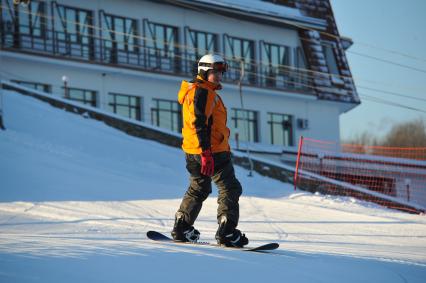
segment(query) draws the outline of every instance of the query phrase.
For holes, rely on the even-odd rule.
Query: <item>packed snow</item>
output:
[[[182,150],[129,136],[100,122],[60,110],[38,100],[12,92],[5,92],[3,99],[6,131],[0,131],[0,282],[262,282],[426,282],[426,217],[391,210],[350,198],[324,196],[294,190],[292,185],[258,175],[248,177],[248,171],[236,166],[236,173],[245,190],[240,200],[241,215],[239,228],[245,232],[252,246],[269,242],[278,242],[281,248],[270,254],[228,250],[205,246],[162,244],[147,240],[146,231],[153,230],[168,233],[172,228],[174,214],[188,185],[188,179]],[[213,242],[216,229],[216,191],[206,202],[195,225],[202,233],[202,241]]]

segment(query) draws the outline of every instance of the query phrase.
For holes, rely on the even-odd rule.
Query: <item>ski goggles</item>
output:
[[[203,62],[198,64],[200,65],[198,66],[205,67],[206,67],[215,71],[216,72],[222,72],[222,73],[227,71],[228,69],[228,64],[224,62],[209,63],[205,63]]]
[[[228,64],[224,62],[219,62],[217,63],[213,63],[213,67],[212,65],[213,70],[217,71],[218,72],[227,72],[228,68]]]

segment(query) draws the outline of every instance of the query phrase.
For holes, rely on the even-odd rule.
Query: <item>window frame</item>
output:
[[[338,64],[338,54],[334,51],[337,47],[335,42],[326,40],[321,40],[321,44],[324,56],[330,76],[339,76],[341,75],[341,71]],[[333,61],[335,62],[330,62],[330,57],[326,54],[329,54],[326,49],[327,48],[328,48],[333,56]],[[333,68],[330,68],[330,64],[334,64]],[[335,66],[335,70],[332,69],[334,69]]]
[[[291,69],[292,63],[292,48],[287,45],[268,42],[261,40],[259,42],[259,65],[261,66],[260,71],[260,80],[261,84],[270,87],[278,87],[277,85],[280,80],[280,77],[283,78],[282,83],[284,88],[290,84]],[[274,47],[278,47],[278,50],[284,49],[284,58],[286,58],[286,63],[288,63],[283,65],[288,67],[287,69],[282,67],[283,63],[282,65],[279,61],[276,67],[272,64],[271,64],[269,59],[273,58],[267,57],[268,61],[263,61],[263,53],[266,52],[265,46]],[[278,70],[270,72],[272,68],[276,68]],[[273,76],[269,75],[273,72]]]
[[[78,57],[90,60],[94,60],[95,56],[95,43],[94,39],[95,35],[95,11],[87,9],[63,4],[56,1],[51,1],[51,11],[52,15],[51,18],[52,30],[54,41],[54,52],[63,55],[68,55],[72,57]],[[75,14],[74,15],[78,18],[78,22],[73,20],[72,23],[75,27],[75,33],[68,31],[68,25],[64,25],[61,15],[59,11],[60,8],[64,8],[65,23],[69,22],[66,18],[67,10],[73,10]],[[89,24],[84,21],[80,21],[80,12],[86,13],[86,20],[89,19]],[[72,50],[76,50],[75,45],[80,46],[80,56],[75,55]],[[65,48],[66,52],[67,53],[63,54],[60,51],[60,47]],[[64,39],[58,37],[59,32],[64,35]],[[83,53],[86,47],[88,54]],[[82,32],[87,27],[87,33]],[[66,45],[64,46],[60,46],[60,42]],[[87,42],[83,42],[85,38],[87,38]],[[61,29],[56,28],[59,25]]]
[[[33,0],[29,2],[27,7],[30,11],[27,15],[29,25],[28,26],[29,32],[22,32],[21,15],[21,11],[19,11],[23,7],[19,5],[13,6],[18,9],[19,27],[19,33],[22,35],[29,36],[33,38],[43,39],[47,39],[47,10],[48,3],[45,1]],[[37,3],[42,6],[42,11],[43,12],[39,13],[40,7],[39,5],[37,11],[33,11],[33,3]],[[40,28],[34,28],[34,27],[33,17],[38,18],[40,22],[39,21]],[[34,29],[40,29],[40,35],[34,35]]]
[[[294,117],[293,115],[274,112],[267,112],[268,117],[267,124],[269,125],[270,131],[270,143],[274,145],[275,145],[274,140],[274,125],[279,124],[281,124],[283,129],[282,131],[284,144],[280,144],[280,145],[285,146],[294,146]],[[285,144],[286,140],[285,138],[285,134],[286,130],[284,124],[285,122],[284,117],[287,117],[289,122],[290,126],[288,130],[288,145]],[[280,116],[282,117],[281,122],[275,122],[273,118],[273,116]]]
[[[241,127],[240,129],[238,126],[238,121],[247,121],[247,126],[248,126],[247,130],[248,136],[248,142],[259,142],[259,111],[247,109],[237,108],[231,108],[231,120],[233,124],[231,128],[236,129],[240,132]],[[248,117],[247,118],[237,118],[236,115],[237,112],[245,112]],[[250,123],[253,123],[253,139],[255,140],[251,140],[250,129]],[[253,112],[254,118],[251,119],[248,115]]]
[[[113,29],[109,29],[105,31],[101,26],[100,33],[101,31],[101,38],[104,42],[104,36],[103,32],[108,32],[110,36],[113,33],[114,37],[111,41],[117,41],[115,37],[117,30],[115,28],[115,20],[118,19],[123,20],[124,25],[122,30],[117,32],[123,33],[123,37],[128,39],[132,38],[134,42],[124,41],[122,43],[125,48],[117,48],[118,52],[119,51],[134,53],[139,53],[140,46],[140,38],[139,23],[138,19],[119,15],[115,14],[107,13],[103,10],[100,10],[100,25],[106,21],[106,17],[110,17]],[[134,28],[135,33],[128,37],[127,28],[127,20],[130,20]],[[130,45],[134,45],[134,50],[129,50]]]
[[[183,126],[182,111],[182,107],[177,101],[173,100],[166,99],[160,98],[152,98],[151,115],[151,121],[152,125],[159,127],[161,127],[160,116],[160,112],[164,111],[172,114],[171,115],[170,127],[166,128],[168,129],[175,132],[181,132],[181,130]],[[169,109],[166,109],[160,108],[160,103],[163,102],[169,103]],[[173,105],[177,106],[178,110],[173,110]],[[177,116],[177,121],[174,120],[174,114],[178,115]],[[155,118],[154,120],[154,116],[155,114]]]
[[[87,9],[73,6],[59,3],[56,1],[52,1],[52,9],[57,9],[61,7],[65,9],[64,12],[65,18],[67,14],[66,10],[74,10],[75,14],[79,20],[78,22],[74,22],[74,19],[71,23],[76,26],[77,41],[70,41],[71,43],[80,44],[82,43],[81,38],[83,36],[94,37],[94,31],[93,26],[95,25],[94,16],[94,11]],[[88,32],[86,36],[82,31],[80,27],[81,26],[85,27],[86,23],[80,21],[80,16],[79,12],[85,12],[91,21],[91,22],[87,28]],[[59,15],[58,10],[55,11],[57,13],[53,12],[52,19],[53,23],[52,24],[52,29],[56,32],[56,25],[54,21],[56,19],[55,15]],[[63,27],[65,33],[69,33],[67,26]],[[60,23],[63,24],[60,16],[59,18]],[[65,19],[65,22],[69,22],[69,20]],[[62,40],[61,38],[57,40]]]
[[[245,57],[236,58],[235,54],[233,50],[234,46],[230,48],[232,52],[231,57],[227,54],[226,44],[229,43],[229,39],[232,39],[232,44],[236,40],[240,41],[240,49],[242,54],[244,54],[243,46],[244,42],[248,42],[252,47],[252,56],[249,63],[244,60],[244,64],[245,66],[244,71],[248,73],[243,77],[245,78],[244,82],[253,85],[257,85],[257,79],[258,75],[257,71],[256,50],[256,40],[235,36],[230,35],[226,33],[222,34],[223,44],[223,53],[227,59],[228,63],[230,66],[229,72],[225,73],[224,79],[230,81],[235,81],[239,80],[240,75],[236,76],[236,78],[229,78],[231,75],[232,69],[236,70],[240,70],[239,60],[242,58],[245,59]],[[236,66],[238,62],[238,68]],[[241,71],[238,72],[241,73]]]
[[[213,51],[209,51],[208,49],[205,49],[206,52],[217,53],[219,52],[219,39],[220,35],[217,33],[195,29],[193,29],[189,26],[185,26],[183,31],[184,35],[184,45],[185,47],[189,46],[189,44],[191,37],[190,33],[195,31],[196,35],[196,41],[198,45],[198,34],[213,35]],[[206,54],[199,54],[200,49],[197,45],[197,47],[190,46],[195,50],[191,53],[194,55],[195,60],[191,60],[190,56],[190,52],[188,52],[188,48],[185,49],[185,56],[186,62],[185,67],[186,67],[185,71],[189,74],[194,75],[198,72],[195,72],[196,64],[201,57]]]
[[[109,92],[108,95],[108,107],[113,110],[112,112],[118,115],[123,116],[117,112],[117,106],[123,106],[128,107],[128,113],[127,118],[134,119],[140,121],[142,120],[142,98],[141,96],[125,94],[121,93],[113,92]],[[126,97],[128,100],[128,104],[124,104],[120,103],[117,102],[117,98],[118,96],[122,97]],[[135,98],[136,100],[135,105],[131,105],[131,98]],[[133,108],[136,114],[136,117],[132,117],[131,112]],[[113,101],[111,101],[111,97],[113,97]]]
[[[145,64],[145,68],[150,68],[156,70],[176,73],[180,73],[181,69],[182,56],[180,46],[180,27],[154,21],[144,18],[143,21],[143,40]],[[152,39],[152,29],[150,28],[150,24],[155,26],[154,34],[156,34],[156,28],[160,25],[163,29],[163,37],[164,35],[165,29],[171,29],[173,32],[173,36],[174,40],[172,45],[167,41],[163,41],[163,45],[172,48],[157,48],[157,39]],[[170,60],[170,69],[163,68],[163,60]],[[155,66],[151,68],[151,57],[154,57],[155,61]],[[147,44],[148,37],[150,37],[149,40],[153,42],[152,47]],[[154,55],[151,54],[151,49],[155,50],[154,51]],[[174,56],[170,56],[169,52],[170,53]],[[165,54],[167,56],[162,56]]]
[[[310,76],[311,74],[307,58],[305,54],[303,46],[296,46],[293,50],[293,65],[296,69],[293,71],[291,76],[293,85],[293,88],[303,90],[312,91],[311,82]],[[301,62],[303,62],[303,68],[301,63]]]
[[[41,87],[42,89],[41,91],[48,93],[51,93],[52,87],[51,85],[37,82],[30,81],[12,80],[11,81],[11,82],[22,85],[22,86],[27,87],[33,88],[36,90],[41,90],[37,87]]]
[[[60,88],[64,90],[64,97],[67,99],[74,101],[80,102],[86,105],[92,105],[90,106],[96,107],[98,102],[98,91],[89,89],[78,88],[74,87],[67,86],[66,88],[63,86]],[[84,99],[72,98],[71,94],[71,91],[82,91],[83,93]],[[87,93],[91,93],[93,99],[92,100],[86,99],[86,95]]]

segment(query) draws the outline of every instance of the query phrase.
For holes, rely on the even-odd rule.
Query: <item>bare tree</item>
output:
[[[418,119],[401,123],[393,126],[389,133],[384,137],[381,143],[383,146],[402,147],[426,147],[426,126],[424,120]]]
[[[367,130],[361,133],[355,134],[352,138],[348,139],[342,141],[343,144],[360,145],[369,146],[378,146],[401,147],[426,147],[426,124],[424,120],[420,118],[414,120],[403,122],[393,125],[390,131],[383,137],[379,138],[372,132]]]
[[[360,133],[355,134],[350,138],[342,141],[343,144],[358,145],[378,145],[379,143],[378,138],[370,131],[367,130]]]

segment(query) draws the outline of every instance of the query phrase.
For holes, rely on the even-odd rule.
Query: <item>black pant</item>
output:
[[[218,221],[222,216],[226,216],[228,221],[231,221],[236,227],[239,219],[239,198],[242,192],[242,187],[238,180],[236,179],[230,152],[213,153],[214,163],[214,173],[212,178],[201,174],[201,156],[194,154],[186,154],[186,167],[190,175],[190,184],[184,196],[178,211],[184,214],[185,220],[188,224],[193,225],[201,209],[203,201],[207,199],[208,195],[212,192],[211,183],[213,179],[218,189],[218,206],[217,215]]]

